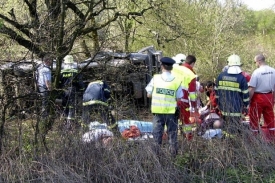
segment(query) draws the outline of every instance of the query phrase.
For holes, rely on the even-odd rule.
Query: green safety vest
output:
[[[184,66],[174,65],[173,64],[172,74],[177,78],[181,80],[181,85],[184,90],[188,91],[189,85],[189,84],[196,76],[190,69]],[[191,101],[195,101],[197,97],[196,93],[189,93],[189,97]]]
[[[177,106],[176,97],[176,93],[181,84],[181,81],[175,78],[172,81],[168,82],[167,82],[163,80],[161,75],[159,74],[155,75],[154,76],[154,88],[152,94],[152,98],[151,109],[152,113],[163,114],[175,114],[176,106]]]

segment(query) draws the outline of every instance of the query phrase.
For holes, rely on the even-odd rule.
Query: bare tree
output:
[[[87,34],[92,35],[94,44],[94,51],[100,50],[100,46],[98,36],[98,31],[104,28],[119,18],[117,17],[135,17],[142,16],[147,11],[154,7],[149,4],[144,4],[144,8],[138,8],[139,12],[126,10],[123,12],[116,7],[110,0],[30,0],[17,1],[21,3],[23,8],[19,9],[10,9],[5,12],[0,13],[0,21],[3,22],[0,28],[0,33],[15,41],[38,57],[43,57],[45,54],[50,53],[56,57],[56,67],[54,84],[54,88],[59,89],[59,74],[61,70],[62,59],[65,55],[69,54],[73,47],[76,40]],[[51,128],[53,121],[49,121],[49,125],[45,133]],[[55,95],[51,98],[54,100]],[[134,0],[132,3],[135,5]]]

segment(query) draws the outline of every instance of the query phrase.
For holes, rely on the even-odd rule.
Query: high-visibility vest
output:
[[[188,68],[184,66],[177,65],[173,65],[172,74],[177,78],[181,80],[181,85],[183,89],[183,90],[188,91],[189,85],[189,84],[196,76],[193,71],[192,71]],[[196,101],[197,96],[196,92],[191,92],[193,93],[189,93],[189,97],[191,101]],[[188,102],[187,100],[186,102]]]
[[[180,80],[179,80],[175,78],[172,81],[168,82],[163,80],[161,75],[159,74],[155,75],[154,76],[154,87],[152,95],[151,109],[152,113],[163,114],[175,114],[177,104],[176,99],[176,93],[181,84]]]

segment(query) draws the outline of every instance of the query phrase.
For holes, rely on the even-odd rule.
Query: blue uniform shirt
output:
[[[249,102],[249,99],[248,84],[245,77],[240,73],[238,74],[230,74],[227,72],[222,72],[218,77],[216,81],[216,97],[218,105],[224,116],[241,116],[242,110],[243,108],[248,106]]]

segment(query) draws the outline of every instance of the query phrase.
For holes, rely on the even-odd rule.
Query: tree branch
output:
[[[34,23],[39,24],[39,18],[37,12],[37,8],[36,10],[37,6],[37,0],[30,0],[30,3],[28,0],[24,0],[24,1],[27,5],[28,7],[29,13],[32,18],[33,23],[36,22]]]
[[[12,39],[18,42],[19,44],[32,51],[39,56],[41,56],[43,53],[38,46],[32,43],[31,41],[27,40],[18,34],[13,30],[9,28],[4,25],[3,24],[0,28],[0,33],[2,33],[9,36]]]
[[[116,21],[119,16],[123,16],[129,18],[131,16],[135,17],[142,16],[143,16],[144,13],[149,10],[153,8],[152,6],[149,7],[144,9],[140,12],[132,12],[124,13],[116,12],[112,18],[111,18],[107,21],[101,24],[96,26],[90,27],[87,28],[82,30],[80,33],[80,35],[84,35],[89,33],[93,31],[101,29],[108,25],[112,22]],[[96,14],[95,12],[94,16]]]
[[[5,16],[6,15],[0,14],[0,19],[1,19],[8,23],[12,25],[23,33],[28,37],[31,38],[29,37],[33,37],[33,33],[32,35],[27,28],[30,28],[26,25],[22,25],[17,22],[14,21]]]
[[[81,20],[85,20],[85,17],[83,13],[79,10],[75,4],[70,1],[69,1],[67,2],[66,3],[67,7],[71,9]]]

